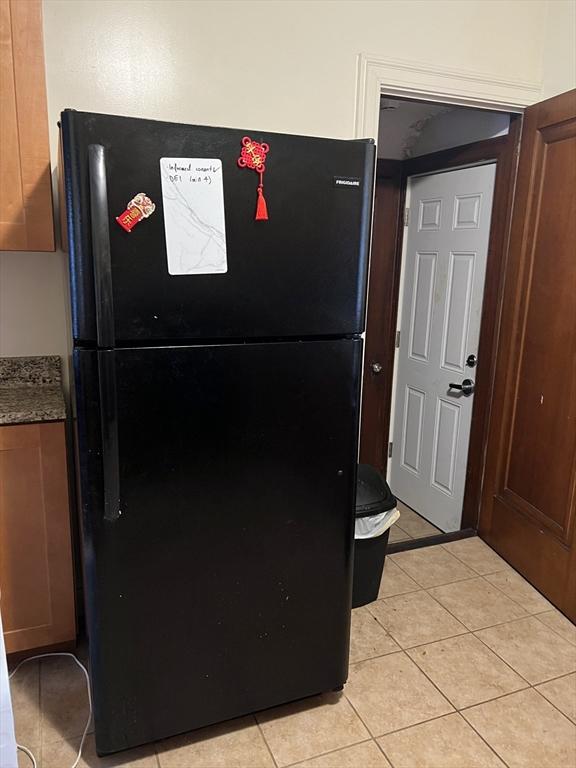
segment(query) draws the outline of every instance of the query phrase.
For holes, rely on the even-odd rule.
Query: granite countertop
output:
[[[59,356],[40,356],[38,357],[22,357],[0,358],[0,424],[15,424],[62,420],[66,419],[66,412],[61,380],[61,362]]]

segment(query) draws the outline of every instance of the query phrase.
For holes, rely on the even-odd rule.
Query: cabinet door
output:
[[[7,653],[72,641],[75,637],[74,600],[64,422],[7,426],[0,427],[0,604]]]
[[[54,242],[49,146],[42,32],[42,0],[0,0],[0,152],[2,159],[0,166],[0,250],[54,251]]]

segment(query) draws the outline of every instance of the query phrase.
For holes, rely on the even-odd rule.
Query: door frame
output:
[[[364,53],[359,53],[356,67],[355,138],[377,137],[378,133],[381,95],[387,95],[502,111],[522,113],[524,109],[542,98],[542,81],[510,80],[483,71],[452,68],[421,61],[385,57]]]
[[[371,259],[364,372],[365,390],[371,377],[372,351],[375,344],[386,353],[382,356],[383,369],[379,375],[386,398],[379,414],[385,429],[384,445],[387,449],[392,412],[391,396],[393,387],[395,354],[386,354],[395,344],[404,233],[404,210],[408,177],[416,174],[431,173],[492,162],[496,164],[493,207],[490,229],[478,356],[481,363],[475,377],[476,385],[471,427],[461,530],[478,528],[488,433],[491,399],[495,376],[495,365],[502,304],[502,293],[510,231],[512,204],[522,121],[521,115],[512,115],[507,135],[433,153],[402,161],[400,175],[390,161],[378,161],[376,177],[377,200]],[[396,229],[391,232],[384,217],[378,218],[378,187],[384,179],[396,179],[398,183]],[[363,398],[362,421],[374,418],[376,414],[373,396]],[[366,445],[361,432],[361,460],[370,461],[370,452],[375,447]],[[377,464],[386,472],[388,455],[386,449]],[[377,309],[388,306],[388,311]]]
[[[375,180],[374,214],[369,272],[365,340],[362,383],[361,420],[359,448],[361,462],[371,464],[386,476],[390,424],[394,355],[389,352],[395,348],[396,321],[399,290],[400,264],[397,257],[402,248],[401,215],[404,209],[405,195],[402,185],[402,161],[377,159]],[[368,432],[362,429],[362,424],[377,423],[382,425],[381,429]],[[370,369],[373,364],[382,365],[382,371],[376,378]]]

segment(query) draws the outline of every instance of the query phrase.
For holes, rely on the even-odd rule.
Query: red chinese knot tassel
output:
[[[258,220],[268,220],[267,204],[263,192],[263,188],[262,175],[261,173],[260,182],[258,188],[258,192],[257,205],[255,219]]]
[[[242,138],[242,150],[237,162],[240,168],[248,168],[257,171],[260,179],[257,192],[258,192],[255,220],[259,221],[264,220],[268,220],[268,215],[267,206],[263,191],[263,175],[266,169],[265,164],[266,156],[269,150],[269,145],[265,143],[261,143],[254,141],[249,137]]]

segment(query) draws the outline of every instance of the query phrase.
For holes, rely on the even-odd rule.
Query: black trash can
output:
[[[386,527],[383,533],[367,538],[355,538],[355,543],[352,607],[356,608],[376,600],[382,576],[388,542],[390,527]],[[358,468],[356,495],[356,519],[366,519],[362,527],[369,530],[372,522],[377,530],[381,528],[390,517],[381,518],[386,513],[395,510],[397,502],[385,480],[372,465],[360,464]],[[357,523],[356,530],[357,536],[359,527]],[[383,524],[378,523],[384,518]]]

